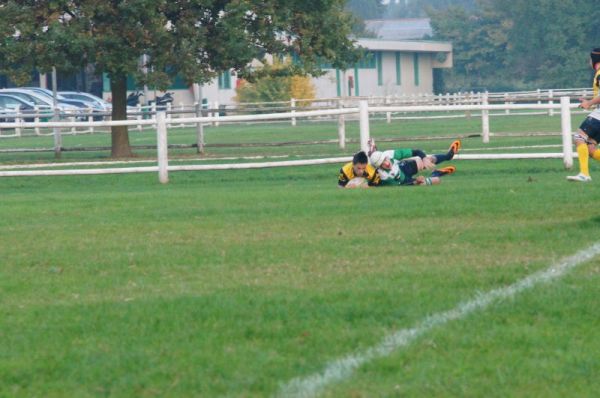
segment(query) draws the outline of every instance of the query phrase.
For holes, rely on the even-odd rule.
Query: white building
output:
[[[365,21],[365,28],[378,37],[371,39],[358,39],[358,44],[367,51],[368,56],[358,64],[348,70],[338,70],[324,67],[326,74],[313,80],[317,98],[327,98],[343,96],[378,96],[432,93],[434,85],[434,68],[451,68],[453,63],[451,43],[424,40],[432,35],[430,20],[426,18],[412,19],[369,20]],[[236,93],[237,78],[233,73],[227,72],[202,87],[202,95],[212,104],[233,104]],[[175,105],[180,103],[189,104],[194,103],[193,90],[177,80],[170,91],[175,93]],[[104,97],[110,96],[109,85],[105,78],[104,88]],[[148,99],[154,99],[154,93],[150,92]]]
[[[366,49],[370,55],[365,60],[353,68],[344,71],[338,70],[329,70],[326,75],[313,80],[317,91],[317,96],[322,98],[338,96],[379,96],[424,93],[433,93],[433,68],[452,68],[452,45],[448,43],[428,41],[406,41],[371,39],[359,39],[358,44]]]

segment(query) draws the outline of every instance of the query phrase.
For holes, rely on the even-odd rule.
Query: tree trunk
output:
[[[126,88],[127,80],[126,75],[119,75],[117,76],[111,76],[112,112],[112,120],[127,120],[127,86]],[[129,143],[128,130],[128,126],[112,126],[111,131],[112,147],[111,154],[113,158],[133,157],[133,154]]]

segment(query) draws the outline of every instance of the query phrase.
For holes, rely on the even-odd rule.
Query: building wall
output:
[[[433,90],[433,71],[431,63],[432,55],[425,53],[398,53],[400,63],[397,71],[396,56],[396,52],[383,52],[381,56],[382,65],[380,69],[359,69],[359,94],[363,96],[380,96],[425,93],[431,93]],[[418,76],[415,75],[415,55],[417,55],[418,69]]]
[[[374,62],[365,62],[360,66],[343,71],[328,68],[323,76],[312,79],[316,92],[317,98],[330,98],[340,96],[381,96],[426,93],[433,93],[433,54],[424,52],[408,52],[380,51],[374,53]],[[229,76],[230,84],[224,87],[223,80],[216,79],[210,84],[204,84],[202,91],[203,98],[207,99],[212,105],[216,102],[220,104],[233,104],[237,80],[236,76]],[[174,93],[174,105],[185,104],[192,104],[194,101],[192,89],[180,85],[168,90]],[[155,98],[155,91],[149,90],[148,100]],[[350,90],[348,83],[351,78],[355,86]],[[418,77],[415,71],[415,62],[418,62]],[[105,98],[110,97],[110,92],[104,92]],[[399,57],[400,64],[397,68],[397,57]],[[160,96],[163,92],[156,92]]]
[[[348,81],[351,77],[355,86],[351,91],[350,96],[380,96],[425,93],[433,93],[433,71],[432,64],[433,58],[430,53],[415,53],[399,52],[399,71],[396,62],[397,52],[381,52],[381,68],[376,65],[375,68],[355,68],[349,69],[344,72],[329,69],[325,75],[318,78],[313,78],[312,81],[316,89],[317,97],[324,98],[335,97],[339,95],[348,96]],[[418,78],[415,74],[415,54],[418,54]],[[356,87],[358,81],[358,93]],[[381,80],[379,74],[381,70]],[[398,73],[400,74],[398,82]],[[356,77],[358,72],[358,80]]]

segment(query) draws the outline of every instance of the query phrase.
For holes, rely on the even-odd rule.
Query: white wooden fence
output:
[[[193,124],[204,124],[218,121],[227,122],[261,121],[323,116],[337,116],[339,145],[343,148],[345,144],[345,115],[358,115],[360,127],[360,148],[367,152],[370,133],[369,120],[372,115],[395,112],[480,111],[482,116],[482,138],[484,143],[489,142],[489,111],[524,110],[560,110],[562,121],[562,153],[492,154],[457,155],[456,159],[505,159],[528,158],[562,158],[566,168],[571,168],[573,164],[571,121],[571,109],[576,108],[579,104],[570,104],[570,97],[560,97],[560,104],[543,103],[523,104],[488,104],[484,101],[477,105],[449,105],[445,106],[433,105],[409,106],[371,106],[364,100],[356,107],[316,111],[299,111],[283,113],[229,116],[220,117],[216,116],[181,118],[179,122]],[[153,172],[158,172],[160,183],[168,183],[168,171],[215,170],[278,167],[338,163],[349,161],[349,157],[287,161],[209,165],[192,165],[168,166],[168,129],[166,112],[158,112],[156,119],[100,122],[38,122],[0,123],[0,128],[36,128],[53,129],[56,136],[54,141],[60,145],[60,130],[82,127],[92,128],[118,126],[157,125],[157,166],[95,169],[51,170],[0,171],[0,177],[22,176],[77,175]]]
[[[202,114],[212,118],[209,125],[217,127],[224,123],[233,123],[221,113],[230,114],[265,112],[296,113],[311,110],[325,110],[345,108],[358,108],[361,101],[367,101],[370,107],[391,106],[406,106],[411,108],[401,112],[387,111],[382,117],[388,124],[395,120],[469,118],[474,116],[471,109],[459,114],[452,111],[452,106],[461,105],[475,105],[496,104],[511,105],[524,102],[553,105],[559,97],[568,96],[572,98],[587,97],[591,95],[591,90],[583,88],[572,88],[499,93],[477,92],[464,92],[440,94],[436,95],[427,93],[406,95],[307,99],[292,99],[285,101],[234,104],[225,106],[215,102],[207,103],[205,109],[198,104],[186,105],[182,103],[175,105],[170,103],[165,106],[167,125],[171,128],[196,126],[201,134],[201,126],[184,122],[191,116],[197,117]],[[34,118],[36,122],[53,115],[47,111],[37,111],[25,113],[18,110],[0,114],[0,118],[14,120],[15,123],[8,134],[0,130],[0,138],[20,137],[24,134],[20,123],[26,118]],[[128,111],[128,119],[138,121],[131,127],[136,131],[156,128],[156,103],[149,106],[138,105],[134,111]],[[81,114],[64,114],[60,118],[69,121],[85,118],[90,122],[99,117],[110,121],[110,112],[92,112],[91,109]],[[83,128],[73,127],[66,131],[61,132],[65,135],[100,133],[110,133],[101,125],[87,125]],[[414,107],[428,105],[445,106],[444,112],[438,115],[419,115]],[[519,115],[537,115],[546,111],[552,117],[557,107],[550,107],[544,110],[520,110]],[[513,109],[507,107],[496,113],[488,114],[493,117],[515,114]],[[39,127],[34,127],[33,134],[37,136],[54,135],[53,131],[45,131]],[[317,122],[337,117],[333,115],[324,115],[303,119]],[[294,116],[288,119],[291,126],[296,126],[298,117]],[[350,114],[349,118],[356,118],[359,114]],[[154,123],[145,123],[149,119],[153,119]],[[251,119],[245,123],[253,123]]]

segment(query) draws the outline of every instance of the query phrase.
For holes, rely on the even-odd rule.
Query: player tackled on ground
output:
[[[442,162],[451,160],[461,147],[461,142],[457,140],[450,145],[448,152],[444,154],[428,155],[420,149],[400,149],[384,151],[385,152],[377,151],[373,141],[370,141],[370,145],[373,150],[370,154],[370,162],[372,166],[376,168],[381,181],[380,185],[435,185],[441,183],[441,176],[454,173],[456,169],[454,166],[449,166],[435,170],[436,165]],[[433,171],[429,177],[421,176],[416,176],[420,171],[433,169]]]
[[[596,148],[600,140],[600,109],[596,108],[588,116],[581,125],[578,132],[574,136],[578,156],[580,172],[577,176],[568,176],[567,179],[571,181],[582,182],[589,182],[592,180],[589,172],[589,156],[600,162],[600,151]],[[592,109],[600,104],[600,48],[595,48],[590,54],[590,63],[595,72],[593,83],[593,97],[590,101],[582,98],[580,106],[585,109]]]
[[[366,187],[379,185],[380,179],[374,167],[369,164],[369,159],[367,155],[363,150],[354,155],[352,162],[348,163],[341,168],[338,179],[338,186],[342,188],[366,188]]]

